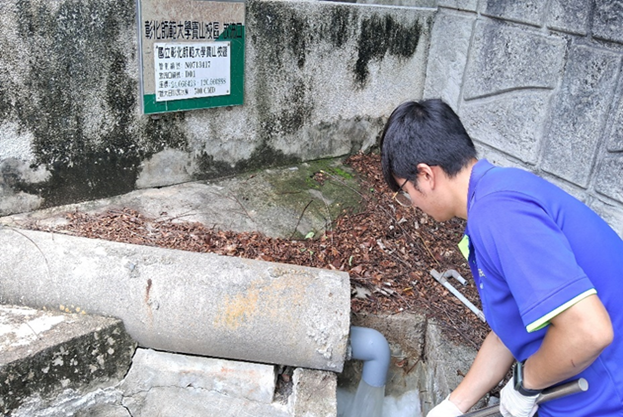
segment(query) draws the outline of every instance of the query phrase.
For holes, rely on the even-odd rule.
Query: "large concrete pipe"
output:
[[[142,346],[167,351],[320,369],[341,372],[346,354],[350,324],[350,288],[348,274],[341,272],[229,257],[134,245],[41,232],[0,228],[0,302],[82,313],[93,313],[121,318],[129,334]]]

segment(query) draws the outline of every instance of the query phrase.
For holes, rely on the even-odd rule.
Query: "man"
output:
[[[623,416],[623,247],[623,241],[602,219],[582,203],[552,184],[524,170],[496,167],[485,160],[477,160],[474,146],[458,117],[449,106],[439,100],[403,103],[390,116],[382,136],[382,166],[385,180],[393,191],[404,193],[418,207],[438,221],[446,221],[456,216],[467,220],[465,236],[459,245],[471,268],[491,332],[484,341],[471,368],[463,380],[447,398],[428,413],[428,417],[461,416],[502,380],[515,361],[518,373],[501,389],[500,408],[503,416],[526,417],[534,415],[537,409],[536,400],[542,389],[581,377],[589,381],[588,391],[542,404],[538,411],[540,417],[557,416]]]

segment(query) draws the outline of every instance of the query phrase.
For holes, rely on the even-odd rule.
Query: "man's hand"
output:
[[[427,415],[427,417],[455,417],[460,416],[464,414],[454,403],[450,401],[448,396],[447,398],[431,410]]]
[[[514,380],[512,377],[511,379],[500,392],[500,413],[505,417],[532,417],[536,412],[538,408],[536,401],[539,395],[529,396],[524,396],[514,388]]]

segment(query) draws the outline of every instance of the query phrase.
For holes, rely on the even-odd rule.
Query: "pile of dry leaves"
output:
[[[488,331],[486,326],[462,303],[430,276],[430,270],[444,271],[454,269],[467,279],[468,285],[463,287],[452,281],[468,299],[478,306],[478,297],[467,265],[457,246],[463,232],[464,224],[459,219],[439,224],[418,209],[401,207],[392,200],[392,195],[382,179],[379,156],[375,154],[357,154],[345,161],[360,175],[363,209],[356,213],[344,213],[336,219],[328,232],[315,239],[296,240],[267,237],[258,233],[238,233],[210,228],[198,223],[182,223],[165,220],[150,219],[131,209],[113,210],[96,216],[74,211],[68,214],[69,224],[63,227],[65,233],[122,242],[234,256],[346,271],[351,277],[353,311],[381,314],[391,314],[407,311],[423,313],[435,318],[445,328],[447,336],[478,348]],[[315,177],[320,185],[332,178],[319,173]]]

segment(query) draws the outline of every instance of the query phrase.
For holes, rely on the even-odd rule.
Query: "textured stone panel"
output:
[[[469,100],[478,97],[496,94],[514,89],[537,88],[544,88],[551,89],[556,86],[563,67],[563,62],[565,51],[565,44],[562,38],[502,26],[498,24],[478,23],[473,42],[473,48],[468,66],[464,94],[464,98]]]
[[[613,229],[622,239],[623,237],[623,209],[612,204],[606,203],[596,198],[592,198],[588,203],[589,207],[590,207],[602,217]]]
[[[460,117],[471,137],[497,149],[510,154],[528,163],[536,163],[539,151],[539,143],[545,119],[550,92],[542,90],[521,94],[506,94],[489,99],[466,102],[460,109]]]
[[[546,5],[546,0],[501,1],[499,0],[486,0],[480,3],[480,12],[485,15],[536,25],[540,25],[542,21]]]
[[[611,121],[608,123],[611,127],[607,144],[608,151],[613,152],[623,152],[623,98],[619,93],[618,101],[618,105],[613,114],[611,114]]]
[[[463,76],[467,61],[467,57],[473,25],[473,19],[441,11],[437,17],[432,32],[432,40],[429,55],[424,94],[424,98],[440,98],[447,102],[450,106],[456,109],[459,99]]]
[[[595,12],[593,18],[593,35],[596,37],[611,41],[623,43],[623,0],[596,0]]]
[[[617,200],[623,202],[623,155],[613,155],[602,159],[597,166],[597,172],[595,178],[595,189],[602,194]]]
[[[550,8],[546,22],[548,27],[557,30],[584,35],[587,33],[587,28],[590,9],[590,5],[584,0],[552,0],[550,4]]]
[[[376,5],[399,6],[407,7],[430,8],[434,8],[437,6],[435,0],[357,0],[352,3],[363,4]]]
[[[535,167],[525,165],[518,160],[504,153],[476,141],[475,144],[478,155],[477,154],[478,159],[486,159],[493,164],[497,166],[508,167],[515,167],[533,171]]]
[[[476,11],[478,3],[478,0],[438,0],[437,5],[440,7],[445,7],[459,10]]]
[[[572,49],[560,92],[552,108],[551,123],[547,138],[547,147],[544,153],[543,169],[547,171],[581,186],[587,186],[592,164],[599,141],[603,136],[603,127],[616,85],[616,81],[620,59],[617,55],[583,46],[579,46]]]

